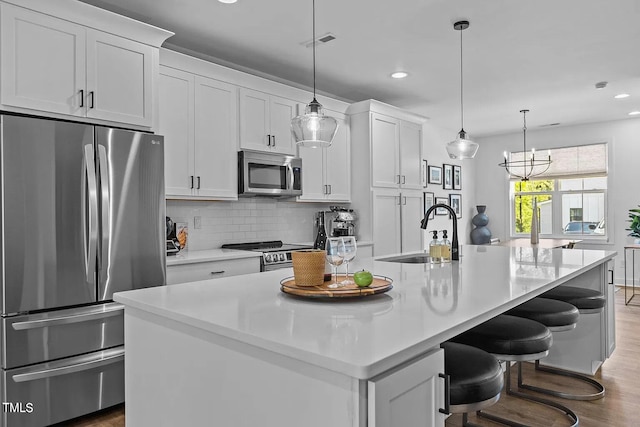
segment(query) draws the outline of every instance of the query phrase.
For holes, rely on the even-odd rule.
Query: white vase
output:
[[[539,244],[539,222],[537,204],[537,199],[534,197],[532,210],[531,229],[531,244]]]

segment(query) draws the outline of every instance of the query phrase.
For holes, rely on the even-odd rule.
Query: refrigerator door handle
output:
[[[100,178],[101,204],[102,208],[101,219],[102,230],[101,249],[101,253],[100,258],[101,262],[100,269],[100,277],[104,279],[106,277],[108,264],[107,259],[109,252],[109,248],[111,232],[110,201],[109,173],[108,168],[109,166],[107,154],[105,146],[99,144],[98,147],[99,168]]]
[[[86,278],[88,283],[95,284],[94,280],[95,276],[97,243],[98,239],[98,198],[97,189],[96,168],[94,156],[94,149],[92,144],[86,144],[84,147],[84,157],[87,182],[88,202],[88,242],[85,236],[86,260],[85,259],[86,270]]]
[[[19,383],[54,377],[55,376],[63,375],[80,372],[99,367],[109,365],[120,362],[124,360],[124,348],[123,348],[105,357],[102,357],[96,360],[82,360],[77,363],[53,368],[18,374],[12,376],[13,381]]]
[[[111,317],[122,315],[124,308],[124,306],[120,304],[114,304],[105,308],[101,307],[91,311],[84,313],[72,315],[68,315],[50,318],[20,322],[16,322],[11,325],[14,330],[26,330],[78,323],[97,319],[101,319]]]

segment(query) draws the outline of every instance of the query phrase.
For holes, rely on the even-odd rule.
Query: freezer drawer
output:
[[[124,344],[124,325],[123,306],[116,303],[108,303],[98,305],[20,316],[2,318],[2,368],[8,369],[99,350]]]
[[[15,408],[21,407],[22,411],[2,411],[2,426],[41,427],[73,418],[124,402],[124,346],[115,348],[17,369],[2,371],[2,401],[13,403]]]

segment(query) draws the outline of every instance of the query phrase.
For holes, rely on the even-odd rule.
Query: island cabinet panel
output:
[[[237,86],[193,74],[187,71],[161,66],[159,88],[159,133],[165,136],[165,181],[167,198],[176,198],[216,200],[237,200]]]
[[[436,349],[422,357],[381,376],[368,381],[368,427],[383,427],[400,426],[407,427],[444,426],[446,416],[438,411],[444,407],[444,380],[438,376],[444,373],[444,350]]]
[[[295,116],[296,102],[288,99],[247,88],[240,88],[240,148],[294,155],[296,154],[296,147],[290,127],[291,119]]]
[[[321,368],[199,329],[137,310],[127,309],[125,313],[125,345],[127,349],[127,358],[125,366],[126,424],[133,427],[142,426],[170,427],[179,426],[288,427],[366,427],[366,416],[360,412],[360,382],[356,379]]]
[[[303,159],[302,180],[303,194],[296,200],[307,202],[349,202],[351,197],[351,186],[350,147],[348,121],[344,114],[326,111],[325,113],[336,118],[338,122],[338,130],[330,147],[322,148],[298,147],[298,155]],[[305,105],[298,105],[299,111],[304,111]]]
[[[553,344],[547,357],[541,360],[541,364],[557,367],[590,375],[594,375],[615,348],[615,318],[613,313],[615,298],[610,288],[614,286],[609,284],[611,274],[607,263],[603,263],[577,277],[568,281],[563,285],[592,289],[603,293],[608,300],[603,311],[596,313],[586,313],[580,315],[576,328],[572,330],[553,333]],[[564,251],[568,257],[580,255],[570,251]]]
[[[1,87],[0,102],[5,109],[18,112],[44,114],[59,118],[77,118],[94,119],[99,122],[124,124],[151,129],[153,121],[153,91],[158,61],[158,46],[140,42],[131,38],[121,37],[93,27],[97,13],[102,17],[100,25],[108,26],[109,22],[120,29],[127,27],[126,34],[131,37],[130,31],[133,26],[142,33],[146,31],[147,25],[128,20],[126,24],[121,24],[122,17],[83,5],[76,5],[78,11],[61,7],[53,12],[63,14],[68,13],[76,19],[86,13],[88,25],[52,15],[51,10],[43,13],[2,2],[0,6],[1,58]],[[162,33],[162,39],[168,37],[171,33],[153,28],[152,33]],[[47,3],[43,3],[42,8],[51,8]]]

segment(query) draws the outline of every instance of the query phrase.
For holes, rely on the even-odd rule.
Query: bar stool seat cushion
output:
[[[548,298],[563,301],[573,305],[580,310],[585,310],[600,309],[604,307],[606,303],[605,298],[603,294],[595,290],[563,285],[561,285],[546,292],[539,296],[544,298]]]
[[[445,372],[450,378],[450,405],[460,405],[478,403],[495,397],[500,394],[503,386],[503,375],[501,367],[496,358],[490,354],[477,348],[462,344],[450,342],[446,342],[441,345],[445,352]]]
[[[455,337],[451,341],[473,346],[493,354],[502,355],[523,355],[541,353],[549,350],[552,343],[552,333],[546,326],[534,320],[502,314],[471,329]]]
[[[574,325],[578,322],[579,316],[579,310],[573,305],[564,301],[540,297],[536,297],[506,312],[505,314],[529,319],[537,321],[548,327],[562,327],[570,325]]]

